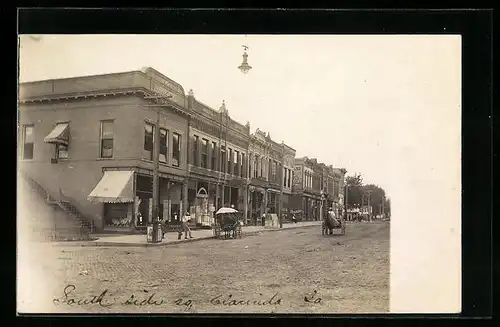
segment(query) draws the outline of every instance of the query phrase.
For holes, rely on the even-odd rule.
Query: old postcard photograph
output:
[[[456,35],[184,35],[180,34],[128,35],[124,34],[19,35],[17,218],[17,313],[148,313],[184,314],[228,313],[373,314],[382,313],[458,313],[461,309],[461,37]]]

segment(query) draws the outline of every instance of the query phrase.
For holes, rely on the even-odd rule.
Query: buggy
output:
[[[329,211],[327,217],[324,218],[322,222],[322,235],[333,235],[333,231],[336,230],[340,230],[340,235],[345,235],[346,227],[345,221],[343,216],[341,214],[339,218],[335,217],[335,213],[333,211]]]
[[[216,238],[242,238],[242,214],[236,210],[231,208],[220,208],[215,215],[215,221],[213,227],[213,233]]]

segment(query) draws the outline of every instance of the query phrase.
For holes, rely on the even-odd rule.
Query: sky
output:
[[[193,89],[195,98],[217,110],[224,99],[232,118],[243,124],[250,122],[252,132],[257,128],[269,133],[275,142],[283,141],[297,150],[297,157],[316,157],[321,162],[348,169],[348,174],[361,173],[365,183],[374,183],[385,189],[389,196],[397,190],[394,170],[404,168],[408,163],[408,155],[419,161],[416,148],[431,135],[422,132],[427,126],[434,130],[440,124],[445,124],[448,111],[460,105],[460,51],[460,37],[451,36],[252,35],[44,35],[38,40],[24,36],[20,39],[20,82],[136,70],[149,65],[182,85],[186,91]],[[236,68],[242,63],[243,44],[248,45],[248,63],[253,67],[247,75],[243,74]],[[442,92],[443,86],[448,86],[449,92]],[[424,122],[424,129],[417,127]]]

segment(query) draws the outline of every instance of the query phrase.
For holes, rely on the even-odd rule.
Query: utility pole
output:
[[[153,145],[153,186],[152,184],[153,192],[152,199],[153,203],[152,208],[153,206],[152,215],[153,213],[152,222],[153,231],[152,240],[153,243],[161,242],[158,236],[159,226],[159,166],[160,144],[160,108],[167,104],[156,104],[154,105],[149,105],[149,107],[156,107],[156,124],[154,128]],[[148,96],[144,98],[149,99],[164,100],[169,99],[173,96],[170,94],[163,94],[159,95]]]
[[[345,195],[344,199],[345,203],[344,208],[345,206],[345,219],[347,222],[348,215],[347,217],[348,203],[348,186],[346,182],[345,187]]]
[[[382,212],[381,213],[383,218],[385,218],[385,197],[383,197],[382,200],[382,206],[381,204],[382,208]]]
[[[371,221],[371,209],[370,211],[371,205],[370,206],[371,198],[371,193],[374,191],[370,190],[369,191],[365,191],[365,192],[368,196],[367,200],[368,202],[368,211],[369,221]]]

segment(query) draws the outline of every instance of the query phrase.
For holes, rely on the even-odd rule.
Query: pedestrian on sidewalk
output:
[[[191,222],[191,218],[189,212],[186,212],[186,213],[182,219],[182,225],[184,233],[184,239],[187,239],[189,233],[189,238],[193,238],[191,234],[191,231],[189,226],[189,222]]]

